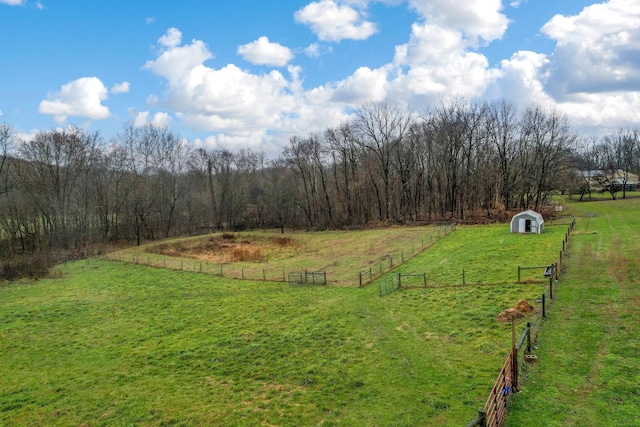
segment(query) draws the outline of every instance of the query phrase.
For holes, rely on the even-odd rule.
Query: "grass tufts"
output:
[[[232,257],[233,261],[239,262],[250,261],[260,261],[262,258],[262,250],[258,247],[239,246],[232,249]]]

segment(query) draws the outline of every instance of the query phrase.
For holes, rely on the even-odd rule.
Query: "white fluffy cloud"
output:
[[[287,64],[294,56],[290,49],[277,43],[271,43],[266,36],[263,36],[258,39],[250,43],[238,47],[237,52],[247,61],[257,65],[266,65],[280,67],[286,66]]]
[[[164,112],[159,112],[153,115],[153,117],[149,118],[150,114],[149,111],[136,113],[133,122],[134,126],[138,127],[142,127],[148,124],[151,124],[158,127],[168,127],[171,121],[169,114]]]
[[[488,87],[486,93],[487,97],[501,97],[514,100],[519,105],[535,103],[547,106],[555,106],[568,115],[574,125],[582,131],[590,134],[605,133],[611,129],[637,125],[640,108],[640,20],[640,2],[631,0],[612,0],[587,7],[576,16],[556,15],[542,27],[541,32],[556,42],[556,49],[549,55],[525,51],[517,52],[509,60],[503,60],[499,68],[492,73],[496,78]]]
[[[493,77],[493,71],[489,69],[486,57],[472,50],[479,38],[485,40],[502,34],[503,30],[496,31],[494,27],[496,22],[503,22],[499,17],[500,3],[492,2],[493,10],[484,10],[483,14],[468,14],[466,18],[459,15],[459,7],[445,2],[430,3],[414,0],[413,7],[424,14],[425,22],[413,23],[409,40],[406,44],[398,45],[392,62],[376,70],[359,69],[355,74],[339,84],[336,96],[343,100],[349,99],[353,102],[386,99],[403,106],[409,107],[434,102],[448,96],[460,96],[473,97],[483,92]],[[449,21],[456,21],[457,25],[452,25]]]
[[[73,116],[87,118],[95,120],[104,119],[110,116],[108,107],[102,105],[102,101],[106,100],[109,92],[100,79],[96,77],[84,77],[79,79],[72,81],[62,86],[60,91],[49,95],[47,100],[40,101],[39,110],[40,113],[53,115],[56,121],[60,123],[65,122],[69,116]]]
[[[388,75],[386,69],[383,68],[372,70],[366,67],[360,67],[355,73],[339,83],[332,97],[333,100],[347,104],[356,105],[366,100],[374,102],[382,101],[387,97]]]
[[[375,24],[366,20],[361,12],[347,5],[340,5],[333,0],[322,0],[318,2],[313,2],[301,9],[295,12],[295,21],[309,26],[319,39],[325,41],[339,41],[344,39],[361,40],[365,40],[378,31]]]
[[[514,104],[523,107],[530,104],[537,104],[545,106],[550,106],[554,103],[552,99],[544,90],[544,69],[550,61],[546,55],[528,51],[517,51],[511,58],[502,61],[499,69],[494,72],[493,77],[495,77],[491,84],[487,87],[486,94],[488,98],[503,99],[512,100]]]
[[[176,28],[172,27],[173,28],[169,28],[166,34],[159,38],[158,43],[162,46],[166,48],[172,48],[179,45],[181,42],[182,37],[182,33]]]
[[[0,3],[5,4],[12,6],[16,6],[21,5],[24,3],[24,0],[0,0]]]
[[[338,81],[328,82],[314,88],[303,88],[300,67],[289,65],[285,71],[256,74],[230,63],[215,69],[204,64],[214,56],[202,41],[196,40],[182,45],[180,30],[173,28],[158,40],[160,50],[156,59],[148,62],[144,67],[167,80],[166,91],[148,98],[149,104],[170,111],[189,128],[212,133],[206,138],[195,140],[196,144],[209,147],[252,147],[275,152],[293,135],[306,134],[339,124],[348,117],[348,112],[365,102],[386,100],[407,108],[420,108],[452,96],[482,99],[504,98],[520,106],[536,103],[546,107],[557,106],[582,129],[606,126],[613,128],[636,123],[640,104],[640,2],[628,0],[612,0],[586,8],[576,16],[556,16],[541,29],[542,34],[556,41],[556,49],[550,54],[519,50],[493,68],[478,48],[501,38],[509,24],[500,0],[472,0],[462,3],[440,0],[407,0],[419,16],[412,26],[406,43],[396,46],[387,63],[377,68],[363,66]],[[354,36],[367,22],[361,11],[366,10],[369,0],[322,0],[310,4],[296,13],[296,21],[309,25],[321,40],[336,41]],[[293,54],[288,48],[262,38],[238,48],[238,53],[252,63],[281,66],[291,63]],[[314,44],[295,52],[315,56],[327,46]],[[140,122],[160,121],[164,116],[150,118],[148,113],[139,113]]]
[[[192,130],[211,133],[209,137],[197,139],[194,143],[211,148],[219,147],[236,148],[248,147],[277,153],[292,135],[324,130],[328,126],[335,126],[345,119],[344,104],[332,99],[334,90],[330,85],[304,92],[300,78],[301,68],[288,65],[285,73],[276,70],[263,74],[254,74],[231,63],[216,69],[208,66],[204,63],[213,56],[202,41],[194,40],[189,44],[173,46],[162,51],[156,59],[146,63],[145,68],[166,80],[166,89],[163,93],[149,96],[148,105],[171,111],[185,125]],[[136,117],[140,123],[150,122],[148,113],[139,113]]]
[[[129,92],[130,88],[130,83],[128,82],[124,82],[120,83],[114,84],[110,90],[111,93],[116,94],[125,93]]]
[[[636,0],[612,0],[606,3],[593,5],[586,8],[578,15],[569,17],[557,15],[542,28],[543,33],[557,42],[557,47],[551,59],[549,70],[550,74],[547,89],[559,100],[576,93],[605,92],[624,90],[637,90],[640,86],[640,2]]]
[[[453,31],[459,32],[465,40],[468,46],[475,47],[481,44],[485,44],[502,37],[510,22],[502,12],[502,0],[468,0],[464,1],[436,0],[409,0],[409,2],[430,25],[435,25]]]

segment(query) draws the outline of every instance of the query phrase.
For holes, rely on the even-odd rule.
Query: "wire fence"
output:
[[[559,255],[558,262],[545,266],[537,266],[531,268],[545,268],[545,275],[549,280],[548,286],[537,303],[541,304],[540,316],[528,323],[522,332],[518,341],[515,340],[515,323],[512,318],[512,348],[491,390],[484,407],[478,411],[476,418],[467,424],[467,427],[500,427],[503,423],[508,401],[512,394],[518,392],[521,382],[525,380],[528,366],[537,362],[537,358],[533,351],[532,342],[536,342],[538,333],[546,319],[550,304],[554,299],[554,284],[557,286],[565,269],[564,263],[569,255],[568,249],[570,238],[577,224],[574,217],[565,235]]]
[[[325,271],[315,272],[306,272],[290,272],[288,275],[288,283],[290,286],[295,285],[327,285],[327,275]]]
[[[388,253],[382,256],[369,267],[361,269],[358,274],[358,283],[359,287],[363,287],[373,282],[398,266],[402,264],[448,235],[456,229],[456,223],[452,222],[440,222],[433,224],[433,232],[426,238],[421,238],[419,243],[413,243],[404,250],[393,253]]]
[[[266,267],[239,267],[231,263],[214,263],[192,259],[181,259],[145,254],[133,254],[111,253],[102,256],[106,259],[113,261],[127,262],[150,267],[189,272],[207,274],[222,277],[241,280],[278,282],[288,282],[288,271],[282,268]]]

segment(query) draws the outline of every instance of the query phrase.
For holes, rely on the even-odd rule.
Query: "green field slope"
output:
[[[463,264],[472,271],[485,271],[488,254],[499,254],[506,273],[484,272],[485,285],[460,287],[438,286],[454,279],[434,281],[435,288],[399,290],[381,299],[374,283],[365,288],[329,286],[290,287],[283,283],[252,282],[112,261],[85,260],[62,266],[60,278],[0,285],[0,425],[46,425],[127,426],[131,425],[312,426],[438,426],[465,425],[482,405],[510,347],[510,326],[496,322],[496,315],[522,298],[533,302],[543,291],[544,283],[516,284],[514,267],[522,262],[519,250],[504,251],[505,241],[520,248],[523,243],[542,258],[553,257],[564,233],[551,231],[540,239],[509,235],[506,228],[460,228],[417,256],[405,268],[425,270],[442,258],[457,268]],[[462,249],[458,243],[467,240],[475,242]],[[535,258],[525,262],[554,261]]]

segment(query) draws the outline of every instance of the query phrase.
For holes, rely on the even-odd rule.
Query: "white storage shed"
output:
[[[544,226],[544,220],[542,215],[532,210],[528,210],[514,215],[510,223],[510,231],[513,233],[526,233],[539,234],[543,232]]]

